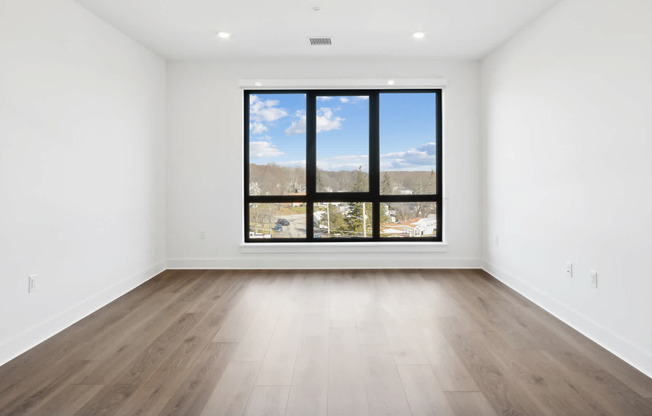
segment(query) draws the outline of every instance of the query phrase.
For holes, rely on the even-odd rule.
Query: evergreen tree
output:
[[[328,204],[328,208],[329,212],[328,215],[323,217],[323,221],[330,221],[330,230],[331,234],[342,234],[346,232],[347,226],[345,219],[338,206],[333,204]]]
[[[369,202],[364,203],[360,202],[349,203],[349,211],[345,219],[348,230],[356,235],[362,236],[365,232],[364,231],[365,217],[366,219],[366,235],[371,237],[372,219],[372,204]]]
[[[351,191],[354,192],[366,192],[368,189],[368,175],[362,172],[362,168],[360,165],[356,173],[356,177],[353,185]]]
[[[361,236],[364,235],[365,216],[366,218],[367,237],[371,235],[371,220],[372,208],[371,203],[364,203],[364,209],[362,202],[351,202],[349,205],[349,210],[345,219],[347,228],[352,234]],[[366,192],[368,189],[368,176],[362,170],[361,166],[357,169],[356,176],[351,191],[356,192]]]

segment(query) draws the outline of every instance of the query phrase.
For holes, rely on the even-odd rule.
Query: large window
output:
[[[407,241],[441,241],[442,219],[442,150],[441,90],[342,90],[244,91],[245,230],[245,242]]]

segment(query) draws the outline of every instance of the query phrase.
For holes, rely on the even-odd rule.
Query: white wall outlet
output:
[[[566,263],[566,274],[568,278],[572,278],[573,276],[573,266],[572,262],[568,261]]]
[[[206,238],[205,233],[206,232],[201,231],[200,234],[199,238],[202,240],[204,240]]]
[[[594,288],[598,288],[598,275],[596,271],[590,269],[589,274],[590,272],[591,287]]]
[[[35,275],[29,275],[28,278],[28,293],[31,293],[36,291],[38,286],[37,285],[38,281],[37,280],[38,275],[34,274]]]

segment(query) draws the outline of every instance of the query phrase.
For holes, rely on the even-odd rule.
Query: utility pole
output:
[[[330,203],[327,203],[327,232],[329,236],[331,232],[330,227]]]
[[[363,235],[366,239],[367,236],[366,223],[366,203],[364,202],[362,202],[362,207],[363,229]]]

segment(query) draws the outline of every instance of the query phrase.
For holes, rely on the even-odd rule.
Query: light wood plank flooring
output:
[[[374,416],[387,415],[492,416],[500,415],[627,416],[652,415],[652,380],[631,367],[480,270],[281,271],[167,271],[0,368],[0,415],[80,415]]]

